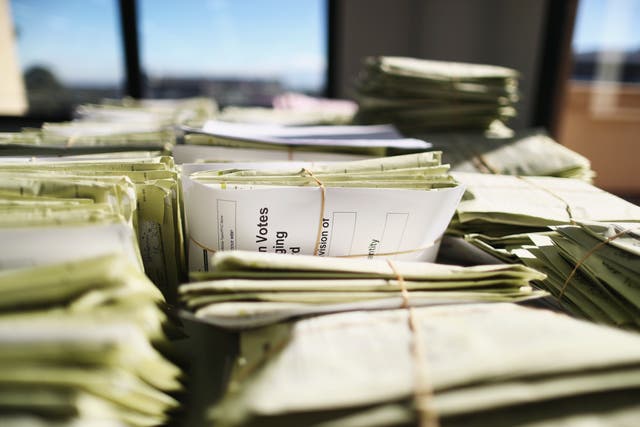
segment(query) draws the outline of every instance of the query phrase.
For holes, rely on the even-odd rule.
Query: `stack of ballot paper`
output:
[[[481,132],[443,132],[422,134],[420,138],[428,141],[433,144],[434,148],[443,151],[443,160],[451,165],[452,171],[531,176],[552,176],[566,178],[573,178],[591,182],[595,174],[588,159],[556,142],[542,130],[524,130],[510,131],[508,135],[487,135]]]
[[[188,122],[201,123],[213,117],[217,108],[213,100],[202,98],[190,98],[182,100],[136,100],[126,99],[119,101],[112,100],[96,105],[82,105],[77,108],[76,115],[78,119],[69,122],[55,123],[46,123],[39,129],[26,129],[18,133],[0,133],[0,156],[15,155],[45,155],[62,154],[66,155],[87,153],[140,150],[161,150],[169,153],[176,140],[176,126]]]
[[[131,123],[151,125],[159,127],[166,127],[191,122],[203,122],[213,117],[217,112],[217,105],[211,98],[195,97],[196,98],[172,99],[146,99],[136,100],[129,98],[118,100],[106,100],[100,104],[86,104],[78,106],[75,113],[81,120],[115,123]]]
[[[402,57],[373,57],[366,60],[357,84],[357,100],[360,108],[354,121],[362,123],[392,123],[405,133],[414,133],[427,130],[443,129],[485,129],[495,120],[505,121],[516,114],[514,106],[518,99],[518,73],[512,69],[496,66],[436,61]]]
[[[170,411],[180,406],[174,395],[182,390],[180,369],[161,354],[168,349],[169,342],[164,330],[170,326],[159,305],[164,303],[162,295],[137,267],[122,255],[107,255],[46,266],[0,271],[0,426],[70,426],[139,427],[161,425],[169,420]]]
[[[186,163],[198,160],[222,160],[245,161],[280,160],[310,160],[314,161],[351,160],[374,156],[423,151],[431,146],[424,141],[411,138],[405,138],[392,126],[387,125],[371,126],[288,126],[264,124],[232,123],[210,120],[200,127],[182,126],[186,133],[185,140],[186,145],[175,146],[174,153],[177,163]]]
[[[454,173],[455,178],[468,186],[448,231],[452,234],[463,236],[467,242],[505,262],[520,262],[546,273],[547,278],[537,284],[558,298],[562,308],[578,316],[600,322],[635,328],[640,325],[637,313],[640,306],[640,296],[634,284],[638,281],[636,265],[639,244],[637,230],[640,219],[640,208],[605,191],[579,180],[543,177],[523,177]],[[624,230],[629,230],[612,240],[607,240]]]
[[[168,295],[175,294],[185,264],[182,229],[181,192],[178,175],[174,169],[171,158],[143,156],[134,153],[110,158],[105,155],[49,158],[0,158],[0,208],[4,212],[0,221],[0,234],[4,243],[0,249],[0,263],[4,268],[74,259],[79,256],[96,255],[117,250],[129,254],[132,261],[141,261],[148,276]]]
[[[341,313],[301,320],[294,323],[273,325],[241,333],[239,353],[225,397],[210,412],[211,425],[222,427],[242,426],[371,427],[420,425],[425,426],[525,426],[529,427],[634,426],[640,418],[640,335],[577,320],[561,314],[510,304],[471,304],[399,310]]]
[[[119,152],[124,151],[146,151],[153,150],[168,153],[175,142],[175,134],[172,130],[148,131],[146,126],[84,122],[73,121],[64,123],[46,124],[40,129],[25,129],[21,132],[0,133],[0,156],[37,156],[76,155]]]
[[[189,271],[208,270],[208,257],[216,251],[236,249],[263,252],[368,258],[387,257],[409,260],[434,261],[441,238],[464,190],[447,173],[448,165],[442,165],[440,152],[425,152],[417,154],[320,165],[306,168],[294,167],[274,169],[258,164],[259,169],[235,168],[231,162],[226,169],[192,173],[184,185],[186,221],[189,244]]]
[[[231,106],[224,108],[216,118],[221,121],[247,123],[260,124],[274,124],[290,126],[331,125],[346,125],[352,122],[355,112],[339,103],[334,107],[328,103],[317,108],[300,108],[295,106],[285,109],[280,108],[248,107]]]
[[[524,264],[534,266],[538,269],[547,273],[547,278],[540,284],[559,299],[563,307],[574,315],[601,323],[606,323],[640,330],[640,289],[637,284],[640,283],[640,223],[606,223],[584,222],[577,225],[570,225],[553,227],[553,231],[543,234],[530,234],[528,242],[511,251]]]
[[[534,177],[499,175],[491,175],[457,172],[451,172],[456,180],[466,186],[466,192],[449,227],[449,233],[463,235],[472,233],[496,238],[535,231],[545,231],[548,226],[566,224],[576,221],[614,221],[631,222],[640,220],[640,207],[635,205],[583,181],[572,179],[548,177]]]
[[[243,328],[261,326],[294,317],[344,311],[401,308],[405,303],[402,292],[413,306],[455,303],[509,301],[521,301],[543,296],[544,292],[532,290],[528,281],[544,279],[544,275],[521,265],[503,265],[464,267],[425,263],[399,262],[391,264],[382,260],[361,260],[270,254],[241,251],[217,252],[211,259],[212,271],[207,273],[192,273],[192,279],[200,281],[180,286],[180,294],[187,307],[199,318],[218,326],[229,328]]]

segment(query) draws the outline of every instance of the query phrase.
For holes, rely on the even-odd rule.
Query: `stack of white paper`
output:
[[[448,166],[441,164],[439,151],[418,154],[315,166],[312,170],[303,168],[237,170],[231,163],[228,170],[207,171],[192,174],[184,190],[189,247],[189,270],[206,271],[209,256],[216,251],[237,249],[263,252],[368,258],[387,257],[408,260],[434,260],[442,233],[446,228],[464,190],[447,173]]]

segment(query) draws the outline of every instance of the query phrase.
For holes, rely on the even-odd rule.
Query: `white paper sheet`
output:
[[[321,208],[322,190],[318,187],[269,187],[229,186],[223,189],[217,184],[204,184],[192,181],[185,189],[185,207],[189,240],[189,267],[191,271],[208,271],[208,258],[214,251],[238,249],[269,252],[312,255],[317,247],[317,256],[357,256],[367,258],[389,257],[395,259],[422,261],[434,261],[441,238],[464,192],[463,186],[432,190],[344,188],[326,188],[324,209]]]
[[[218,121],[209,121],[200,129],[188,128],[184,130],[232,139],[260,142],[275,145],[320,146],[359,147],[389,147],[402,149],[421,150],[429,149],[432,145],[422,140],[411,138],[404,138],[392,127],[387,125],[363,126],[328,126],[290,127],[271,125],[263,125],[230,123]]]
[[[365,136],[370,139],[398,139],[403,137],[393,125],[366,125],[362,126],[350,125],[338,126],[334,125],[318,126],[289,126],[270,124],[261,124],[239,123],[209,120],[202,126],[202,131],[206,133],[221,133],[239,136],[268,136],[286,138],[294,137],[299,138],[336,138],[345,139],[352,138],[363,139]]]

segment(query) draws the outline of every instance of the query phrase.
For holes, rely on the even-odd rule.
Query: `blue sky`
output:
[[[23,70],[35,64],[47,66],[64,82],[97,82],[114,83],[122,80],[124,75],[118,22],[117,2],[112,0],[12,0],[11,6],[18,37],[18,54]]]
[[[318,89],[324,82],[326,66],[326,19],[325,0],[139,0],[139,25],[142,68],[151,76],[207,76],[279,78],[291,87]],[[117,0],[11,0],[12,11],[18,32],[18,53],[23,69],[35,64],[47,65],[65,82],[82,83],[114,83],[123,80],[123,66]]]
[[[292,85],[316,86],[323,85],[326,63],[326,33],[325,0],[194,0],[179,2],[168,0],[140,0],[141,30],[141,55],[144,68],[152,71],[154,75],[179,76],[184,75],[215,76],[280,77]]]
[[[613,49],[617,50],[640,49],[640,0],[580,0],[574,34],[573,47],[576,52],[583,52],[596,50]]]

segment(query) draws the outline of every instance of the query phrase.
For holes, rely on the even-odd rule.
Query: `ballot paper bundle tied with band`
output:
[[[453,218],[448,231],[453,234],[466,235],[472,243],[481,242],[489,243],[493,239],[499,239],[511,235],[548,230],[548,226],[567,224],[578,221],[614,221],[631,222],[640,220],[640,207],[580,180],[550,177],[539,177],[492,175],[452,172],[456,180],[466,186],[466,192]],[[509,258],[508,251],[496,251],[496,255]]]
[[[456,180],[467,184],[467,191],[447,232],[463,236],[467,241],[497,258],[507,262],[521,262],[545,272],[548,277],[539,284],[558,298],[564,308],[576,315],[601,322],[637,328],[639,324],[637,313],[640,305],[637,274],[634,270],[638,255],[634,250],[638,242],[637,225],[640,221],[639,207],[582,181],[547,177],[519,177],[455,173]]]
[[[181,192],[177,173],[170,157],[133,157],[124,155],[111,159],[104,156],[45,158],[6,158],[0,161],[0,234],[4,243],[0,251],[0,267],[9,268],[75,259],[79,256],[97,255],[115,251],[126,253],[132,261],[144,267],[147,274],[168,296],[174,295],[185,265],[180,202]]]
[[[366,60],[357,82],[357,98],[359,109],[354,121],[360,123],[393,123],[404,133],[413,134],[424,130],[469,129],[485,129],[495,120],[506,121],[516,114],[514,105],[518,99],[518,74],[515,70],[497,66],[437,61],[402,57],[371,57]]]
[[[640,329],[640,237],[640,222],[630,223],[611,223],[583,222],[579,224],[553,227],[553,231],[547,233],[529,235],[529,242],[512,251],[519,261],[545,272],[548,276],[541,284],[559,300],[563,308],[576,316],[602,323],[612,324],[631,329]]]
[[[257,164],[258,169],[229,169],[192,173],[184,188],[189,247],[189,271],[207,270],[209,256],[216,251],[235,249],[286,254],[306,254],[319,256],[376,258],[381,257],[423,261],[435,259],[440,240],[464,190],[447,173],[448,165],[441,165],[439,152],[427,152],[418,154],[321,165],[305,168],[270,169]]]
[[[541,130],[519,130],[513,131],[503,128],[494,135],[478,132],[434,132],[422,134],[419,137],[432,143],[434,148],[443,151],[443,161],[451,164],[451,171],[528,176],[550,176],[580,179],[591,183],[595,175],[589,160],[583,156],[558,143]]]
[[[209,120],[200,127],[182,126],[186,134],[184,143],[173,148],[177,163],[186,163],[198,160],[222,160],[245,161],[288,160],[333,161],[342,160],[356,160],[370,157],[424,151],[431,145],[421,140],[404,137],[391,125],[355,126],[289,126],[262,124],[228,123],[223,121]]]
[[[161,425],[168,421],[172,410],[180,406],[175,396],[182,391],[181,370],[163,354],[170,350],[168,332],[173,328],[160,306],[165,303],[160,292],[135,265],[122,255],[114,254],[45,266],[0,271],[0,426],[99,426],[140,427]]]
[[[300,255],[285,255],[238,251],[217,252],[211,259],[212,272],[192,273],[191,279],[197,281],[180,286],[180,296],[187,308],[202,320],[224,328],[244,328],[260,326],[296,317],[344,311],[390,309],[412,306],[481,302],[522,301],[544,296],[545,292],[533,290],[529,284],[531,280],[543,279],[544,275],[532,269],[519,265],[492,265],[473,267],[461,267],[437,264],[381,260],[323,258]]]
[[[274,325],[241,333],[238,357],[224,398],[209,413],[211,425],[226,427],[244,426],[371,427],[396,426],[493,426],[559,427],[592,425],[620,427],[634,426],[640,417],[640,338],[637,334],[574,319],[558,313],[511,304],[470,304],[397,310],[341,313]]]

